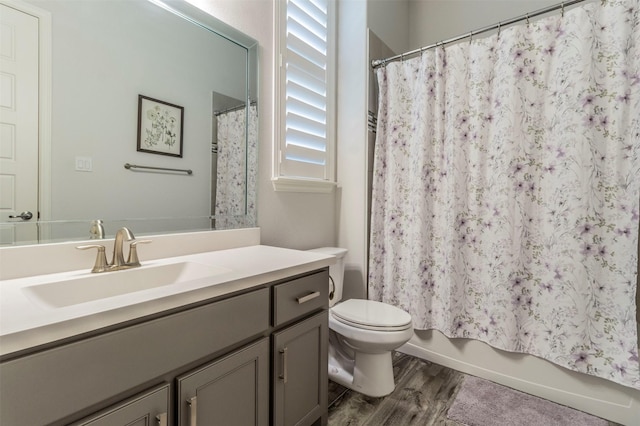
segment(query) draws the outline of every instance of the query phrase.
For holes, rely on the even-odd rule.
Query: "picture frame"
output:
[[[184,108],[180,106],[142,95],[138,95],[138,121],[137,144],[137,151],[141,152],[178,157],[183,157],[183,130]]]

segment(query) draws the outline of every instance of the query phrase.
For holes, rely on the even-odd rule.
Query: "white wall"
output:
[[[190,2],[257,40],[259,44],[259,134],[258,225],[261,229],[261,240],[263,244],[300,249],[336,245],[336,194],[315,194],[275,192],[270,181],[272,170],[272,147],[274,135],[274,68],[274,0],[190,0]]]
[[[409,51],[444,40],[503,21],[553,5],[560,3],[560,0],[409,0]]]
[[[369,0],[367,10],[367,26],[393,51],[399,53],[408,50],[410,38],[409,26],[410,12],[410,5],[409,0]]]
[[[337,195],[338,203],[338,246],[348,249],[345,259],[345,273],[343,298],[362,297],[366,294],[366,196],[366,161],[367,105],[366,101],[367,85],[367,41],[366,24],[367,2],[359,0],[343,0],[338,3],[337,113],[337,175],[339,186]]]

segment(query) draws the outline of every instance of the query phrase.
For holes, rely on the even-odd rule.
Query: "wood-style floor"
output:
[[[329,426],[386,425],[419,426],[434,425],[457,426],[461,424],[448,419],[446,415],[448,409],[454,400],[464,375],[456,371],[423,360],[399,353],[394,353],[394,373],[396,388],[392,394],[382,398],[369,397],[352,391],[332,382],[329,386]]]
[[[449,426],[463,426],[447,418],[447,412],[457,394],[465,374],[405,354],[394,353],[394,372],[396,388],[392,394],[382,398],[368,397],[345,388],[333,382],[329,382],[329,426],[418,426],[436,425]],[[617,424],[609,422],[609,426],[613,426]]]

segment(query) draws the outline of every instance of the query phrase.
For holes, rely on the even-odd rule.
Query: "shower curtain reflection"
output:
[[[213,150],[217,152],[217,175],[215,191],[214,212],[215,229],[230,229],[256,225],[246,223],[247,218],[255,218],[255,206],[254,202],[256,189],[257,143],[257,106],[252,104],[247,112],[246,107],[237,108],[224,112],[216,114],[217,144]],[[246,119],[250,120],[249,125],[245,126]],[[248,134],[244,131],[248,128]]]

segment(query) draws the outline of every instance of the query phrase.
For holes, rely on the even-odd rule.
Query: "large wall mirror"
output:
[[[257,102],[257,43],[251,38],[184,1],[121,0],[0,0],[2,34],[0,112],[0,239],[2,246],[89,239],[93,221],[101,220],[107,239],[121,226],[128,226],[138,235],[256,226]]]

